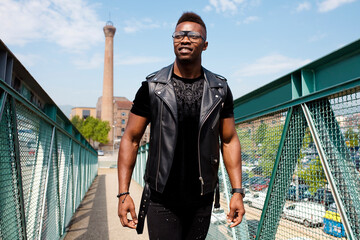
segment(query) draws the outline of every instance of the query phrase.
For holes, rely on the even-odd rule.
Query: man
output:
[[[231,92],[224,78],[212,73],[201,66],[201,53],[209,47],[206,38],[206,27],[200,16],[191,12],[186,12],[179,18],[173,37],[173,42],[176,58],[173,64],[149,75],[138,91],[129,117],[128,124],[120,145],[118,160],[119,199],[118,214],[122,225],[131,228],[137,228],[138,233],[142,232],[143,223],[146,213],[150,239],[205,239],[209,228],[214,191],[218,182],[217,175],[219,163],[219,148],[221,147],[224,161],[234,192],[230,202],[230,211],[228,215],[228,221],[234,227],[240,223],[245,212],[243,202],[244,193],[241,187],[241,153],[239,140],[236,133],[233,112],[233,101]],[[139,212],[139,219],[136,215],[134,204],[129,192],[129,188],[132,172],[135,162],[140,140],[148,123],[151,123],[151,133],[149,155],[144,178],[146,182]],[[214,204],[219,207],[218,192]],[[130,212],[131,220],[126,216]],[[219,136],[221,141],[219,147]]]

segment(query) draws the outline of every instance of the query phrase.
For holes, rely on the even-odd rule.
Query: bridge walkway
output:
[[[99,165],[98,174],[73,217],[67,229],[65,240],[80,239],[90,239],[131,240],[144,240],[148,239],[147,228],[145,224],[144,232],[142,235],[138,235],[135,230],[122,227],[117,214],[118,199],[116,197],[118,184],[117,183],[117,173],[116,168],[102,168],[101,165],[109,165],[110,160],[104,163],[99,157]],[[132,180],[130,191],[138,212],[142,191],[142,187],[136,182]]]

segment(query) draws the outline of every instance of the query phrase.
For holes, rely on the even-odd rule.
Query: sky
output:
[[[102,87],[105,38],[103,28],[109,19],[117,29],[114,39],[114,95],[126,97],[131,101],[147,75],[172,63],[175,59],[171,37],[178,19],[184,11],[192,11],[200,15],[207,26],[209,48],[203,53],[202,62],[204,67],[227,78],[235,100],[240,97],[305,65],[359,39],[360,35],[360,0],[275,0],[271,1],[259,0],[186,0],[179,1],[141,0],[108,0],[102,1],[88,0],[0,0],[0,38],[20,61],[58,106],[69,105],[80,107],[95,107],[98,99],[102,94]]]

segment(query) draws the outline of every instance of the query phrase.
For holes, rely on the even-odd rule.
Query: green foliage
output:
[[[243,129],[239,127],[237,128],[237,132],[241,145],[242,152],[243,152],[247,153],[252,151],[253,147],[253,142],[251,138],[251,129],[249,132],[249,129]]]
[[[261,144],[258,149],[258,151],[261,155],[261,157],[259,161],[259,166],[262,166],[263,176],[271,176],[280,142],[283,129],[283,125],[276,125],[278,126],[266,127],[262,127],[265,131],[263,134],[263,139]],[[260,124],[259,129],[261,126]]]
[[[100,120],[94,118],[90,116],[89,117],[88,116],[84,122],[83,126],[81,130],[81,132],[86,139],[89,139],[87,140],[93,139],[94,134],[94,130],[96,126]]]
[[[110,130],[110,126],[108,121],[102,121],[98,119],[94,118],[90,116],[86,118],[86,120],[81,119],[77,116],[75,116],[70,120],[73,124],[80,132],[86,139],[96,141],[104,144],[108,143],[108,134]]]
[[[313,194],[319,188],[324,188],[326,183],[327,183],[326,177],[321,163],[319,157],[317,156],[316,158],[311,161],[309,167],[305,168],[300,164],[297,166],[299,166],[298,173],[298,177],[304,180],[305,182],[309,187],[309,191]]]
[[[80,118],[80,117],[76,115],[77,116],[72,117],[71,122],[76,128],[80,131],[83,125],[84,121],[84,120]]]
[[[257,145],[262,144],[265,138],[266,138],[267,130],[268,126],[264,123],[261,123],[261,124],[258,128],[255,135],[254,136],[254,141],[256,144]]]
[[[346,143],[348,147],[354,147],[359,146],[359,132],[355,132],[353,128],[349,128],[345,133],[344,135],[346,140]]]
[[[108,141],[108,134],[110,130],[111,129],[108,121],[100,121],[96,126],[94,130],[94,136],[93,140],[94,140],[101,143],[107,143]]]
[[[314,142],[312,137],[311,134],[309,127],[307,127],[305,131],[305,135],[303,139],[302,148],[307,148],[310,144]]]

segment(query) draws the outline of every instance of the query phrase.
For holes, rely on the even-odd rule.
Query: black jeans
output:
[[[199,207],[167,207],[162,204],[153,202],[151,200],[147,214],[147,221],[149,236],[150,240],[192,240],[199,239],[197,240],[205,239],[209,228],[210,220],[211,216],[212,204]]]

